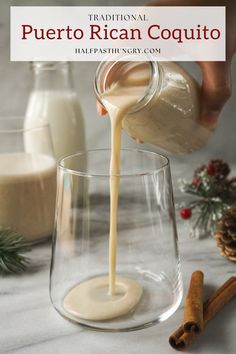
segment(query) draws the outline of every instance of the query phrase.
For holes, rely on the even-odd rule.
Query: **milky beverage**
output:
[[[51,235],[53,230],[56,189],[56,164],[54,159],[50,156],[39,154],[15,153],[8,153],[0,155],[0,222],[1,228],[11,228],[22,234],[27,240],[36,241]]]
[[[176,154],[183,153],[190,153],[199,149],[206,145],[210,137],[212,132],[209,127],[200,124],[200,105],[199,101],[200,91],[199,86],[195,80],[180,66],[173,62],[162,62],[160,66],[158,75],[154,83],[156,86],[155,92],[151,95],[148,86],[150,79],[149,69],[148,64],[142,63],[138,66],[135,66],[133,70],[115,85],[104,99],[107,103],[110,116],[117,108],[127,113],[131,111],[132,103],[135,98],[142,98],[148,92],[150,96],[150,100],[135,112],[130,114],[124,114],[122,125],[125,131],[131,136],[156,146],[168,152]],[[143,96],[139,96],[138,88],[144,84],[147,89]],[[139,76],[135,73],[139,70]]]
[[[26,112],[25,128],[35,128],[45,124],[45,123],[49,123],[53,142],[54,151],[56,159],[60,159],[64,156],[72,154],[85,149],[85,139],[83,117],[81,108],[77,96],[73,91],[67,90],[35,90],[31,93]],[[26,151],[31,152],[42,152],[42,145],[46,154],[48,150],[48,143],[50,140],[45,136],[43,131],[39,139],[39,132],[37,132],[37,137],[36,139],[33,131],[25,137],[25,143]]]
[[[122,75],[114,70],[112,76],[112,83],[109,88],[102,96],[102,101],[109,114],[111,123],[111,150],[110,173],[110,222],[109,245],[109,277],[102,277],[94,278],[79,284],[68,293],[64,300],[64,308],[74,315],[89,320],[100,320],[111,319],[128,313],[133,310],[140,300],[142,293],[142,287],[137,281],[127,278],[116,276],[117,230],[117,219],[120,178],[120,155],[122,126],[133,137],[155,144],[172,152],[190,152],[205,144],[209,136],[208,130],[196,122],[199,114],[198,95],[198,88],[194,80],[190,80],[186,73],[173,63],[163,63],[163,70],[167,70],[170,80],[159,94],[154,97],[146,109],[132,115],[128,113],[135,107],[137,103],[146,93],[150,80],[150,71],[147,63],[137,63]],[[192,102],[189,98],[190,93],[194,96]],[[192,130],[197,134],[191,138]]]

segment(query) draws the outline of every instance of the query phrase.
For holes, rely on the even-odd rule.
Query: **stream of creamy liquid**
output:
[[[149,70],[147,64],[142,63],[122,77],[117,80],[103,97],[103,102],[110,116],[111,128],[111,149],[110,172],[110,221],[109,244],[109,277],[99,277],[93,278],[81,283],[71,290],[66,296],[64,300],[64,308],[73,315],[88,320],[108,320],[128,313],[133,310],[140,300],[142,293],[142,286],[135,280],[129,278],[116,276],[117,235],[118,204],[120,181],[120,165],[122,120],[131,108],[145,93],[149,79]]]
[[[113,84],[109,90],[103,98],[103,102],[110,116],[111,130],[111,149],[110,172],[110,221],[109,244],[109,294],[114,295],[116,291],[116,265],[117,243],[117,228],[118,204],[120,181],[120,161],[121,141],[122,123],[123,119],[133,106],[145,93],[149,79],[149,72],[147,64],[143,63],[133,71],[129,72],[123,77],[119,78],[119,80]]]

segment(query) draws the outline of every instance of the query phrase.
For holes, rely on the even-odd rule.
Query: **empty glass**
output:
[[[22,235],[27,240],[33,243],[38,242],[52,235],[54,219],[56,191],[56,162],[54,158],[50,133],[48,125],[42,126],[38,128],[28,129],[24,129],[24,119],[19,117],[15,118],[8,117],[6,118],[0,118],[0,229],[11,229]]]
[[[59,162],[55,228],[53,238],[52,259],[50,277],[50,294],[53,305],[60,314],[69,319],[76,322],[98,330],[117,331],[138,329],[149,326],[166,319],[174,313],[180,304],[182,296],[182,284],[177,242],[177,237],[170,170],[169,163],[167,158],[152,152],[131,150],[122,150],[118,216],[117,224],[118,230],[116,268],[116,285],[117,293],[113,295],[108,294],[108,287],[105,288],[106,296],[99,293],[94,304],[95,295],[91,289],[86,288],[87,284],[95,283],[99,279],[107,279],[109,268],[109,174],[110,150],[93,150],[66,157]],[[118,309],[125,296],[122,292],[122,279],[128,279],[134,285],[132,295],[137,295],[133,306],[129,303],[130,308],[120,313]],[[114,300],[116,304],[113,314],[109,317],[109,305]],[[83,165],[83,161],[87,161],[86,169],[82,170],[78,167]],[[78,188],[83,185],[83,197],[81,203],[81,192]],[[86,307],[90,314],[82,313]],[[89,298],[91,302],[91,307],[86,303]]]

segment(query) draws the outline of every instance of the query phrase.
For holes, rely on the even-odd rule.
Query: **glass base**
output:
[[[137,281],[143,287],[143,292],[140,301],[134,309],[125,315],[108,320],[98,321],[94,321],[83,319],[67,311],[66,310],[63,305],[64,298],[68,293],[68,292],[79,284],[76,284],[67,291],[58,307],[54,305],[57,311],[65,318],[73,322],[84,326],[93,330],[110,332],[123,331],[130,331],[142,329],[154,325],[167,319],[176,311],[180,304],[182,299],[182,287],[175,289],[166,276],[161,273],[159,277],[151,278],[151,274],[145,274],[140,277],[135,274],[119,274],[119,276],[126,277]],[[96,275],[97,276],[104,276],[104,274]]]
[[[44,236],[40,238],[32,240],[25,238],[25,242],[26,241],[28,242],[30,246],[34,246],[39,245],[50,242],[52,239],[52,235],[48,235],[50,236]]]

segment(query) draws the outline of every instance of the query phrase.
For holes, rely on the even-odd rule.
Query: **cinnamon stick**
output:
[[[183,328],[184,332],[190,332],[192,331],[197,333],[203,330],[203,280],[204,276],[201,271],[197,270],[197,271],[193,272],[191,278],[190,284],[187,296],[185,301],[184,320]]]
[[[217,289],[213,295],[204,303],[204,326],[226,305],[235,295],[236,297],[236,277],[234,276],[230,278],[221,286],[221,287]]]
[[[219,288],[215,291],[211,297],[204,303],[203,310],[203,328],[205,328],[206,324],[222,309],[224,305],[230,301],[232,297],[236,296],[236,277],[231,277]],[[199,332],[197,333],[192,331],[188,333],[184,332],[183,325],[182,325],[170,336],[169,341],[170,345],[175,349],[179,350],[183,350],[189,346],[194,340],[198,336]]]

